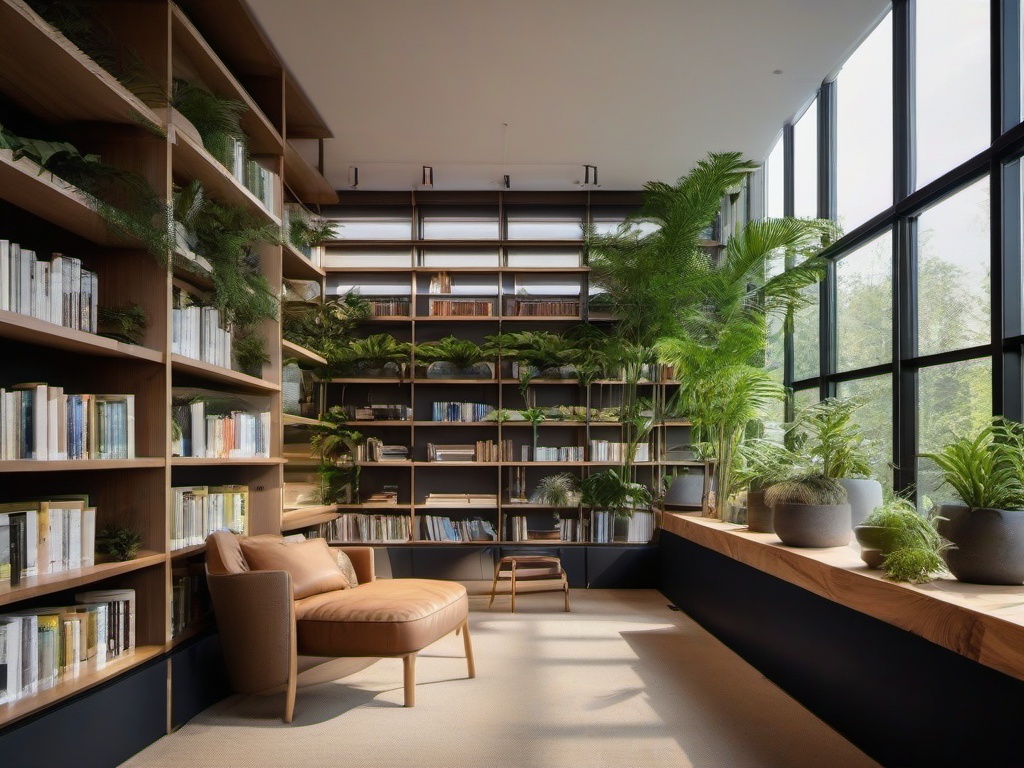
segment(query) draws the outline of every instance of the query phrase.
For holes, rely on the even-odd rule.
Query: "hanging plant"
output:
[[[192,82],[176,77],[173,82],[170,104],[196,128],[207,151],[222,164],[233,171],[235,170],[235,144],[246,142],[246,137],[241,127],[241,118],[248,108],[242,101],[219,96]]]
[[[351,292],[340,297],[312,302],[289,302],[284,305],[282,314],[283,334],[287,340],[318,353],[327,360],[327,366],[318,373],[324,378],[329,378],[340,373],[348,360],[349,342],[353,340],[353,332],[357,325],[372,316],[369,303],[357,293]]]

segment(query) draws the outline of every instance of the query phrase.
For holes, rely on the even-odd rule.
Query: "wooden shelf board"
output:
[[[356,465],[362,467],[392,467],[396,466],[410,468],[415,463],[407,459],[406,460],[386,461],[360,461],[356,462]]]
[[[172,559],[178,559],[198,554],[205,553],[206,549],[206,543],[194,545],[171,550],[170,555]]]
[[[506,322],[582,322],[582,315],[564,316],[526,316],[502,315],[500,319]]]
[[[292,414],[282,413],[282,424],[286,426],[324,426],[325,422],[315,419],[300,416]]]
[[[362,322],[373,323],[396,323],[409,321],[412,319],[407,315],[380,315],[369,318]]]
[[[372,426],[410,426],[415,423],[410,420],[350,420],[343,423],[347,425],[367,427]]]
[[[325,277],[325,271],[296,249],[291,243],[285,242],[282,247],[282,270],[284,278],[308,280],[319,282]]]
[[[0,472],[53,472],[99,470],[143,469],[161,467],[166,466],[166,460],[162,458],[140,457],[142,458],[117,460],[112,459],[104,460],[57,460],[53,461],[31,460],[16,460],[0,461]]]
[[[214,628],[215,626],[215,621],[211,613],[185,626],[181,633],[171,639],[168,650],[173,649]]]
[[[448,466],[469,467],[492,468],[500,466],[502,462],[490,461],[415,461],[411,463],[418,467],[439,467]]]
[[[233,387],[255,392],[275,392],[280,390],[280,385],[239,372],[176,354],[171,354],[172,372],[186,374],[209,380],[232,385]]]
[[[90,567],[45,574],[23,578],[18,586],[11,586],[7,580],[0,582],[0,606],[8,606],[14,603],[54,593],[73,589],[118,575],[163,563],[167,559],[164,554],[152,552],[140,552],[135,559],[123,562],[102,563]]]
[[[314,506],[303,508],[290,509],[283,511],[281,521],[281,531],[287,531],[331,521],[338,516],[337,508],[333,505],[327,506]]]
[[[172,162],[175,173],[187,178],[200,181],[208,194],[224,203],[237,205],[245,207],[259,217],[278,227],[282,225],[279,218],[264,208],[261,202],[202,147],[182,131],[173,131]]]
[[[425,421],[417,421],[411,422],[414,426],[427,427],[478,427],[497,426],[499,422],[493,421],[476,421],[470,422],[448,421],[439,421],[427,420]]]
[[[298,151],[290,142],[285,142],[284,149],[284,183],[296,198],[303,203],[330,205],[336,204],[339,200],[338,194],[318,170],[313,167]]]
[[[417,315],[410,319],[420,322],[497,322],[502,319],[499,315],[485,316],[421,316]]]
[[[284,358],[295,357],[301,362],[313,365],[327,365],[327,360],[317,353],[313,351],[300,346],[286,339],[282,339],[282,350]]]
[[[162,127],[162,122],[152,110],[38,15],[23,0],[4,0],[0,5],[0,29],[4,29],[4,44],[0,48],[0,90],[29,111],[50,123],[79,122],[101,122],[127,124],[137,124],[140,118]]]
[[[860,559],[857,545],[820,549],[800,549],[783,546],[775,534],[751,533],[744,527],[700,516],[665,513],[662,526],[665,530],[832,601],[910,632],[974,661],[1024,681],[1024,589],[1019,586],[993,586],[966,584],[946,576],[920,586],[886,581],[881,570],[869,569]]]
[[[178,466],[258,466],[282,464],[286,463],[284,459],[275,457],[269,458],[263,457],[241,458],[205,458],[183,457],[171,457],[170,461],[171,467]]]
[[[539,427],[585,427],[589,424],[584,421],[568,420],[546,419],[538,424]],[[506,420],[501,423],[503,428],[508,427],[533,427],[529,421],[521,420]],[[601,426],[612,425],[618,425],[618,422],[590,422],[591,426],[597,425]]]
[[[366,502],[358,504],[340,504],[335,507],[340,511],[357,511],[365,509],[382,510],[409,510],[413,506],[409,504],[391,504],[381,503]]]
[[[65,679],[52,688],[40,692],[5,705],[0,705],[0,727],[3,727],[77,694],[101,684],[164,653],[164,646],[160,645],[138,646],[130,653],[114,658],[98,669],[88,668],[76,677]]]
[[[248,138],[250,151],[255,155],[278,155],[282,153],[284,144],[282,137],[248,93],[241,85],[177,5],[172,4],[172,38],[174,47],[183,53],[205,86],[216,94],[240,101],[248,107],[241,117],[242,129]]]
[[[0,198],[41,218],[59,227],[100,245],[127,247],[137,244],[127,239],[115,237],[102,217],[88,205],[86,195],[76,188],[47,172],[40,173],[39,167],[26,158],[15,161],[10,150],[0,149]],[[6,7],[1,1],[0,8]]]
[[[498,381],[493,378],[471,378],[467,379],[447,378],[431,378],[422,377],[413,379],[417,385],[482,385],[494,384]]]
[[[411,384],[410,378],[388,377],[345,378],[338,377],[327,380],[328,383],[347,384],[357,383],[364,384],[396,384],[407,385]]]
[[[163,353],[145,347],[123,343],[109,338],[86,332],[63,327],[55,324],[17,313],[0,310],[0,337],[19,341],[28,342],[38,346],[103,357],[116,357],[161,363],[165,360]]]

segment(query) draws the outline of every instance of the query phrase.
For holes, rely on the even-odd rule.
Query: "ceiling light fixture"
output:
[[[423,165],[422,168],[422,186],[428,188],[432,188],[434,182],[433,175],[433,170],[432,166]]]
[[[592,185],[595,187],[599,187],[598,178],[598,170],[596,165],[584,164],[585,176],[582,186],[586,187]]]
[[[350,188],[354,189],[358,188],[359,184],[359,168],[356,166],[350,166],[349,171],[349,184]]]
[[[506,189],[510,189],[510,175],[506,173],[503,177],[503,182],[505,190]]]

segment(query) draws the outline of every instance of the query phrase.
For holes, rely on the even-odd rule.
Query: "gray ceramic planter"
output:
[[[894,549],[895,540],[894,533],[891,529],[879,526],[856,525],[853,530],[856,538],[861,547],[861,558],[870,568],[881,568],[885,556]]]
[[[851,507],[851,517],[853,526],[862,524],[874,509],[883,504],[883,494],[881,484],[876,480],[868,478],[845,478],[839,480],[847,492],[848,502]]]
[[[747,491],[747,521],[748,531],[770,533],[774,532],[773,511],[771,507],[764,502],[764,491]]]
[[[426,370],[426,378],[447,379],[493,379],[493,371],[485,361],[466,368],[459,368],[452,363],[445,361],[437,361],[430,364]]]
[[[779,537],[783,544],[796,547],[813,547],[817,548],[843,546],[849,543],[852,537],[851,513],[849,504],[833,505],[808,505],[783,503],[775,506],[773,520],[775,532]]]
[[[938,514],[947,520],[939,520],[938,531],[956,546],[944,552],[949,570],[959,581],[983,584],[1018,585],[1024,583],[1024,511],[1013,511],[984,508],[970,508],[962,505],[944,504],[939,507]]]

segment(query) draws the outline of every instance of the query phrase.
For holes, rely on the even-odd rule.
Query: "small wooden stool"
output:
[[[570,612],[569,595],[569,587],[566,573],[562,567],[559,557],[544,555],[509,555],[501,558],[496,567],[493,581],[489,607],[493,604],[499,579],[506,579],[510,580],[511,610],[514,614],[515,607],[517,584],[523,582],[558,581],[558,584],[547,588],[531,588],[528,592],[539,592],[562,591],[564,595],[564,611]]]

